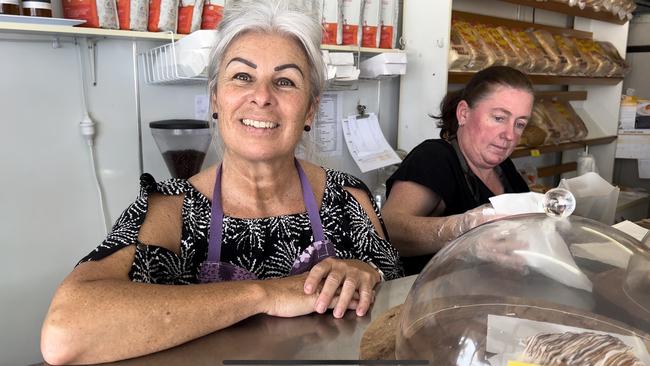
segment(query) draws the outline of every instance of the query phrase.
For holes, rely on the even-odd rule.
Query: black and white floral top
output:
[[[134,262],[129,274],[132,281],[161,284],[196,284],[200,265],[207,257],[211,212],[210,201],[185,179],[173,179],[157,183],[151,175],[144,173],[141,177],[141,191],[138,199],[123,212],[102,244],[79,262],[99,260],[129,245],[137,244]],[[246,219],[224,216],[221,260],[246,269],[261,279],[288,276],[295,259],[313,240],[308,214],[304,213],[262,218]],[[403,272],[397,252],[388,241],[380,237],[360,204],[344,187],[358,188],[370,193],[364,183],[349,174],[326,169],[326,184],[320,214],[325,235],[334,243],[337,257],[343,259],[357,259],[371,262],[381,269],[386,279],[392,279],[402,276]],[[149,194],[154,192],[169,195],[184,195],[182,210],[182,227],[180,255],[160,246],[143,244],[138,241],[138,234],[147,212]],[[379,216],[379,211],[371,198],[375,212]]]

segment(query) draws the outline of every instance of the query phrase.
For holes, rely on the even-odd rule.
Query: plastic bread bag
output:
[[[534,29],[528,31],[531,36],[537,41],[539,45],[553,61],[554,65],[553,72],[555,73],[564,74],[566,70],[570,67],[566,58],[561,52],[558,47],[552,35],[548,31],[541,29]]]
[[[575,127],[568,119],[566,113],[562,113],[559,102],[549,101],[543,101],[542,104],[549,118],[553,123],[555,127],[559,132],[559,142],[574,141],[577,134]]]
[[[181,0],[178,12],[177,34],[188,34],[200,29],[201,23],[201,17],[203,12],[204,0]]]
[[[483,41],[484,47],[486,47],[485,53],[492,52],[494,58],[492,64],[497,66],[504,65],[508,65],[510,61],[513,56],[511,51],[509,52],[503,49],[489,31],[488,26],[479,23],[474,25],[474,29],[479,39]]]
[[[448,58],[448,66],[449,70],[454,71],[463,71],[466,69],[466,65],[472,60],[472,54],[468,46],[462,39],[459,35],[456,27],[452,27],[450,31],[450,46]]]
[[[580,46],[577,38],[572,37],[568,37],[570,43],[575,52],[577,52],[584,63],[583,67],[580,71],[580,75],[588,76],[590,77],[595,76],[595,73],[598,67],[598,63],[587,50]]]
[[[511,67],[521,70],[524,70],[524,66],[526,62],[524,58],[512,45],[512,41],[502,35],[496,27],[485,26],[487,33],[491,36],[505,60],[504,64]]]
[[[498,35],[503,41],[507,43],[517,56],[519,64],[516,66],[512,66],[524,72],[531,72],[535,70],[537,61],[529,52],[524,45],[520,42],[519,38],[512,33],[509,29],[502,26],[498,26],[500,27],[493,28],[498,34]]]
[[[491,50],[488,49],[474,31],[469,23],[452,19],[452,28],[456,29],[458,36],[469,48],[471,55],[470,61],[465,66],[465,71],[478,71],[491,65],[494,60],[494,56]]]
[[[616,66],[612,73],[613,76],[622,77],[629,72],[630,66],[626,62],[620,55],[618,51],[614,45],[608,42],[600,41],[596,43],[598,43],[605,53]]]
[[[554,121],[549,115],[544,102],[540,100],[541,101],[536,102],[534,106],[532,111],[531,118],[534,122],[534,123],[547,132],[546,141],[545,139],[544,144],[557,144],[561,142],[562,138],[562,127],[558,126],[558,122]]]
[[[535,63],[531,72],[537,74],[545,74],[552,73],[556,66],[554,61],[539,44],[535,38],[535,37],[523,30],[514,30],[513,28],[512,33],[519,39],[521,43],[526,49],[530,57]]]
[[[149,7],[149,0],[117,0],[117,8],[119,23],[119,29],[124,30],[145,31],[147,30],[147,26]]]
[[[587,70],[589,69],[589,64],[578,50],[574,42],[568,37],[561,35],[556,34],[554,37],[559,49],[569,62],[570,66],[569,73],[573,75],[585,75]]]
[[[575,38],[574,40],[578,47],[583,53],[587,53],[592,59],[596,66],[591,76],[595,76],[600,77],[608,75],[614,70],[615,66],[606,55],[604,51],[597,42],[590,39]]]

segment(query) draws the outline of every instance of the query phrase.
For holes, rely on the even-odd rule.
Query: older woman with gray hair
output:
[[[210,99],[223,149],[222,162],[186,180],[176,179],[157,183],[149,174],[142,175],[140,197],[119,217],[107,239],[78,264],[57,290],[42,328],[41,350],[46,361],[53,364],[107,362],[134,357],[169,348],[226,327],[258,313],[288,318],[333,309],[333,317],[341,318],[348,309],[363,317],[373,301],[373,288],[383,278],[397,278],[402,272],[396,251],[387,240],[383,224],[364,183],[349,175],[295,159],[294,151],[303,134],[311,129],[324,85],[324,68],[320,50],[321,28],[317,20],[284,1],[237,1],[225,9],[210,71]]]

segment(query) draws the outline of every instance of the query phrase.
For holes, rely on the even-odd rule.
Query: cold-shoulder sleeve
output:
[[[342,221],[344,235],[351,245],[359,260],[371,262],[381,269],[386,279],[395,279],[404,275],[397,251],[390,243],[386,229],[379,209],[376,205],[368,188],[361,180],[349,174],[340,172],[330,171],[336,184],[340,189],[340,203],[344,220]],[[351,193],[345,189],[346,187],[360,189],[366,193],[380,222],[386,238],[381,237],[363,207]]]
[[[137,244],[137,240],[140,229],[145,219],[148,206],[148,195],[156,190],[156,183],[153,177],[149,174],[144,173],[140,179],[140,192],[136,200],[125,209],[116,221],[104,241],[91,252],[79,261],[79,263],[96,260],[100,260],[127,246]]]

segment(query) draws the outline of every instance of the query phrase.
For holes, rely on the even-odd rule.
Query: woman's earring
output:
[[[212,114],[212,118],[216,120],[218,119],[218,114],[219,113],[215,112]]]
[[[305,125],[304,127],[304,131],[307,132],[309,132],[311,130],[311,126],[309,125]]]

